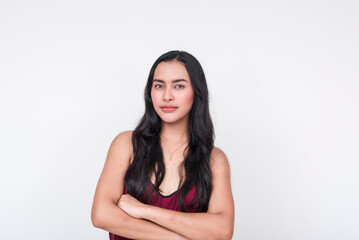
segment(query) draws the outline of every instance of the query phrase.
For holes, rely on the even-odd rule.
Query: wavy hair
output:
[[[201,66],[197,59],[190,54],[184,51],[170,51],[160,56],[154,63],[150,71],[144,94],[145,106],[145,112],[133,133],[132,139],[133,151],[134,155],[133,160],[125,175],[125,183],[128,193],[140,201],[146,203],[152,191],[149,191],[150,176],[154,173],[155,179],[154,187],[158,192],[165,175],[165,167],[163,159],[163,154],[160,142],[161,120],[154,109],[151,97],[151,91],[155,69],[160,62],[178,61],[184,64],[190,77],[191,84],[194,90],[194,99],[192,107],[189,114],[189,141],[184,161],[182,165],[182,169],[185,173],[184,178],[181,177],[180,185],[178,191],[178,201],[182,211],[187,211],[194,208],[198,212],[207,212],[210,197],[212,189],[212,175],[210,167],[210,156],[214,146],[214,132],[209,110],[208,91],[205,75]],[[195,197],[187,207],[184,203],[184,200],[187,193],[191,190],[194,185],[196,188]]]

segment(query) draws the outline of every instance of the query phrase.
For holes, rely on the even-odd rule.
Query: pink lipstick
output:
[[[162,106],[161,109],[165,112],[172,112],[176,110],[178,108],[174,106]]]

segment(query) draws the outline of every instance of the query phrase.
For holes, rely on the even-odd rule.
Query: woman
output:
[[[151,68],[145,91],[145,113],[135,130],[121,133],[114,139],[110,147],[106,161],[96,189],[92,210],[92,221],[94,226],[108,231],[111,239],[231,239],[233,234],[234,216],[234,205],[230,182],[230,171],[228,161],[224,153],[213,145],[213,127],[209,111],[207,86],[205,76],[200,63],[191,55],[183,51],[170,51],[159,57]]]

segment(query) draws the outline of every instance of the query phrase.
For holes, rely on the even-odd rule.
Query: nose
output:
[[[166,101],[170,101],[174,100],[174,98],[170,88],[167,88],[163,93],[163,100]]]

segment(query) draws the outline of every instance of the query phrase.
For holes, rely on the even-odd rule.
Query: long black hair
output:
[[[155,69],[160,62],[178,61],[184,64],[190,77],[191,84],[194,90],[194,100],[189,116],[189,141],[183,166],[185,173],[185,178],[181,179],[178,194],[178,199],[182,212],[194,208],[199,212],[207,212],[209,201],[212,189],[212,175],[210,167],[210,158],[214,145],[214,135],[213,124],[210,116],[208,98],[208,90],[205,75],[201,66],[197,59],[190,54],[184,51],[170,51],[160,56],[153,65],[150,71],[144,94],[145,104],[145,113],[133,133],[132,139],[133,151],[134,155],[133,160],[126,173],[125,178],[125,185],[129,194],[133,196],[142,202],[146,203],[150,194],[149,190],[149,186],[151,175],[155,174],[155,181],[154,186],[158,191],[165,175],[165,168],[160,140],[161,124],[161,119],[157,114],[154,109],[151,97],[151,91]],[[185,206],[184,201],[185,196],[194,186],[196,186],[195,197],[189,206]]]

